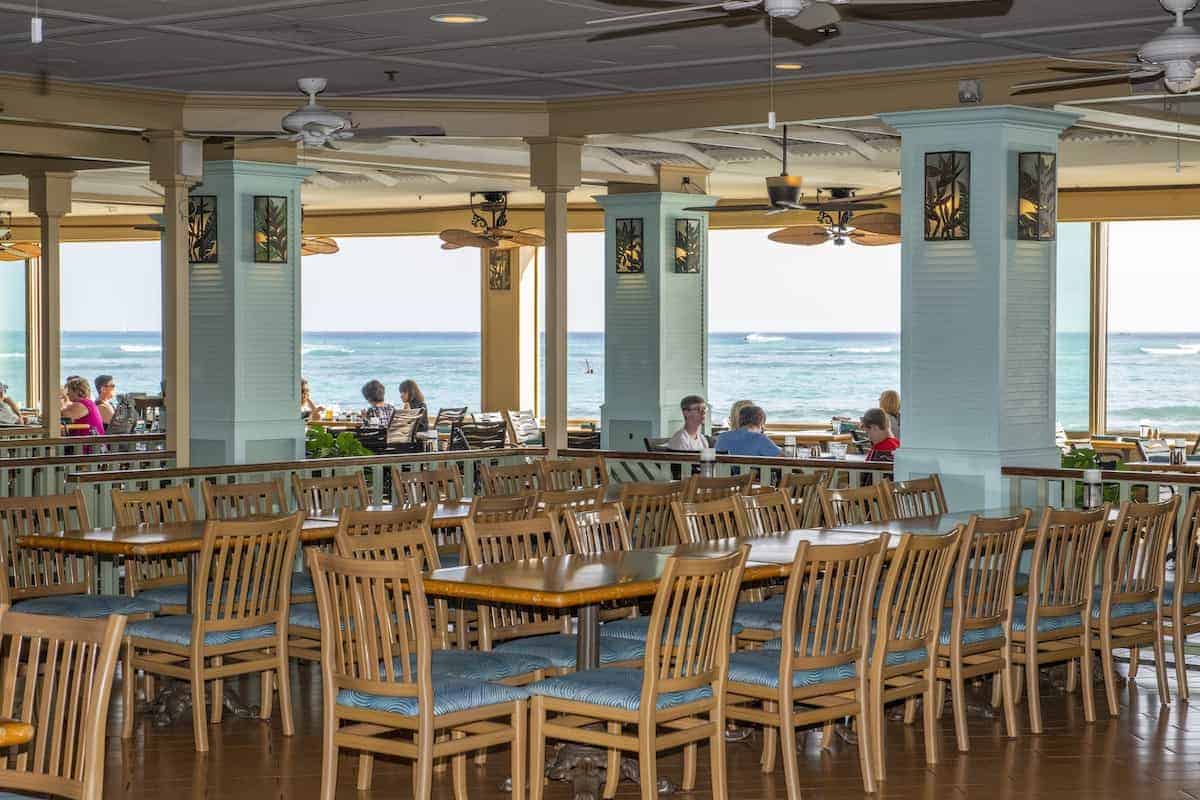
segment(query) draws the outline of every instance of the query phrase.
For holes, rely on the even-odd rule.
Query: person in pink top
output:
[[[73,435],[103,435],[105,431],[104,423],[97,405],[91,398],[91,385],[86,379],[73,375],[67,381],[62,399],[61,416],[73,423],[88,424],[88,430],[69,431]]]

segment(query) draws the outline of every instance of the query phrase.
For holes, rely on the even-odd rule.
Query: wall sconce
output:
[[[924,237],[926,241],[955,241],[970,240],[970,153],[965,151],[949,151],[925,153],[925,187],[924,196],[925,228]]]
[[[635,274],[644,272],[644,224],[642,218],[620,218],[615,220],[615,271],[619,274]]]
[[[1023,241],[1052,241],[1056,239],[1057,211],[1056,155],[1052,153],[1025,152],[1018,154],[1018,198],[1017,239]]]
[[[213,195],[190,195],[188,203],[189,264],[209,264],[218,263],[217,212],[217,197]]]

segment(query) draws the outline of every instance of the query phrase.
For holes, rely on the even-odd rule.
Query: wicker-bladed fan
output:
[[[34,242],[19,242],[0,240],[0,261],[21,261],[29,259],[39,258],[41,254],[40,245]]]
[[[820,223],[791,226],[771,233],[767,238],[778,243],[810,246],[832,242],[838,247],[850,242],[865,246],[879,246],[900,243],[900,218],[898,214],[888,213],[877,213],[854,217],[848,212],[839,213],[836,221],[829,213],[823,212],[820,216]]]
[[[340,251],[339,245],[333,238],[320,236],[304,236],[301,240],[301,256],[314,255],[334,254]]]
[[[466,247],[474,247],[482,249],[506,249],[521,246],[541,246],[545,244],[544,232],[534,229],[515,230],[507,227],[507,191],[470,193],[471,226],[476,230],[460,229],[449,229],[441,231],[439,235],[443,242],[442,249],[451,250]]]

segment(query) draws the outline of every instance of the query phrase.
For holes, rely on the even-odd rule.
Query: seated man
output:
[[[893,436],[887,414],[881,408],[873,408],[864,413],[861,419],[861,425],[871,443],[866,460],[881,462],[893,462],[895,452],[900,446],[900,441]]]
[[[716,443],[716,451],[730,455],[775,457],[781,455],[781,448],[763,433],[766,419],[765,412],[758,406],[751,405],[742,408],[739,413],[737,429],[720,434]]]
[[[680,404],[683,415],[684,423],[683,427],[674,433],[666,443],[666,447],[671,450],[684,451],[699,451],[709,446],[707,440],[701,429],[705,420],[707,407],[705,399],[697,395],[688,395],[683,398]]]

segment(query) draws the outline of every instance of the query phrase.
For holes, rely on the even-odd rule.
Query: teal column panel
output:
[[[596,197],[605,212],[605,396],[601,411],[602,447],[620,450],[643,450],[643,437],[666,436],[683,424],[678,402],[682,396],[693,393],[707,396],[708,272],[708,213],[686,209],[714,205],[716,197],[695,194],[650,192]],[[642,272],[617,272],[617,220],[640,220],[642,229]],[[679,272],[676,266],[676,229],[679,220],[691,221],[698,252],[689,264],[696,272]]]
[[[939,472],[953,510],[994,507],[1008,501],[1008,491],[1000,472],[1002,466],[1057,467],[1059,455],[1054,443],[1055,401],[1055,242],[1017,240],[1018,153],[1027,152],[1057,153],[1059,136],[1077,115],[1010,106],[881,114],[902,136],[901,388],[904,432],[895,470],[897,480]],[[926,154],[950,151],[970,153],[969,239],[925,241]]]
[[[190,265],[190,365],[192,462],[195,466],[300,459],[304,454],[304,427],[299,416],[299,387],[301,363],[300,247],[301,229],[301,181],[312,171],[287,164],[232,161],[206,161],[202,181],[190,193],[217,197],[217,263]],[[255,196],[284,197],[287,201],[286,259],[281,263],[255,262]]]

